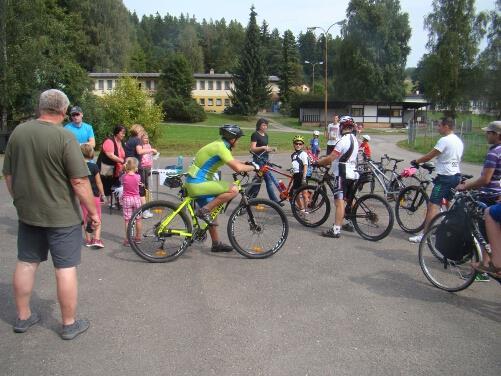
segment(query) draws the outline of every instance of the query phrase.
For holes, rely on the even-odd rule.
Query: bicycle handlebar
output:
[[[264,158],[262,155],[262,153],[260,154],[259,155],[251,151],[250,150],[250,154],[254,156],[259,160],[264,163],[269,165],[269,166],[277,168],[282,169],[282,166],[279,165],[269,161],[270,160],[264,160]]]

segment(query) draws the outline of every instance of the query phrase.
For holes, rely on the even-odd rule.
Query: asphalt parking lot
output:
[[[11,279],[16,257],[17,215],[2,180],[0,188],[0,375],[362,375],[499,375],[501,371],[501,285],[495,282],[475,283],[466,290],[453,294],[435,289],[423,275],[417,262],[417,246],[407,242],[407,235],[396,225],[388,237],[378,242],[365,241],[355,233],[336,239],[323,238],[319,234],[333,221],[333,214],[326,225],[313,229],[304,228],[294,220],[288,207],[290,231],[286,245],[273,257],[262,260],[248,260],[234,252],[227,254],[210,254],[210,242],[196,243],[175,262],[164,264],[151,264],[143,261],[121,243],[124,236],[122,218],[118,212],[103,214],[103,250],[83,249],[83,261],[79,269],[79,316],[91,320],[90,330],[73,341],[62,341],[59,336],[60,314],[56,297],[54,272],[50,262],[40,266],[31,307],[42,315],[42,321],[24,334],[14,334],[11,327],[15,319]],[[373,136],[373,148],[376,154],[383,152],[411,160],[415,154],[394,147],[395,137]],[[289,153],[273,156],[276,162],[288,167]],[[463,172],[479,175],[481,166],[463,165]],[[160,164],[171,164],[173,159],[162,159]],[[225,225],[218,227],[226,240]]]

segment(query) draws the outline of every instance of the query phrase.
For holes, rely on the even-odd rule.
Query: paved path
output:
[[[123,235],[121,215],[105,213],[103,217],[105,250],[83,250],[83,262],[79,269],[79,314],[90,319],[91,329],[70,343],[58,338],[60,314],[56,298],[53,269],[49,263],[44,263],[39,269],[32,307],[42,314],[42,322],[23,335],[12,333],[11,326],[15,318],[11,279],[15,258],[17,222],[15,211],[2,181],[0,187],[0,375],[337,375],[499,375],[501,368],[501,287],[496,283],[476,283],[462,293],[450,294],[433,288],[423,276],[417,262],[417,247],[403,240],[406,235],[396,227],[386,239],[376,243],[365,241],[355,234],[346,234],[338,240],[322,238],[319,233],[326,228],[306,229],[290,218],[290,233],[286,246],[274,257],[264,260],[247,260],[237,254],[215,255],[210,253],[208,243],[194,245],[176,262],[165,264],[151,264],[141,261],[131,250],[120,245]],[[411,158],[414,154],[394,148],[392,139],[374,136],[374,150]],[[289,163],[287,155],[278,155],[273,158],[284,166]],[[175,159],[162,159],[162,164],[171,164]],[[466,166],[474,171],[478,176],[479,166]],[[225,225],[219,229],[225,237]]]

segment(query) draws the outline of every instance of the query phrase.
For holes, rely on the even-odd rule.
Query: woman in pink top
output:
[[[138,173],[138,160],[133,157],[126,158],[125,167],[125,173],[120,177],[123,188],[122,200],[123,216],[125,223],[125,239],[123,243],[124,246],[129,246],[129,243],[127,239],[127,227],[133,212],[141,206],[141,200],[139,191],[141,183],[141,179]],[[141,222],[139,217],[136,223],[136,234],[141,234]],[[136,242],[140,241],[139,237]]]
[[[102,145],[101,153],[104,153],[104,156],[101,156],[101,161],[107,164],[114,164],[115,168],[112,176],[107,176],[101,175],[101,179],[103,184],[105,196],[106,196],[109,204],[110,204],[111,188],[114,186],[118,186],[119,177],[123,169],[123,164],[125,161],[125,152],[122,144],[126,134],[126,128],[122,125],[118,125],[114,128],[112,137],[105,139]]]

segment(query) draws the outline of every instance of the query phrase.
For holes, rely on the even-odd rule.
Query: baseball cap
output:
[[[495,132],[499,134],[501,134],[501,121],[493,121],[486,127],[482,128],[483,131],[488,131]]]
[[[73,106],[70,111],[70,114],[77,113],[83,113],[82,109],[78,106]]]

